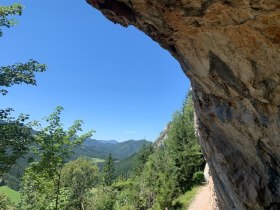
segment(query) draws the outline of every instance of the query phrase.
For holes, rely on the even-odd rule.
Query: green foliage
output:
[[[174,160],[178,171],[178,180],[179,186],[181,191],[184,192],[192,187],[193,183],[192,178],[194,173],[198,171],[202,170],[204,163],[203,155],[202,154],[195,135],[194,122],[194,111],[192,99],[190,94],[184,104],[183,110],[175,113],[173,120],[171,124],[170,128],[167,133],[168,137],[165,143],[168,149],[171,156]]]
[[[62,126],[60,116],[63,109],[59,106],[52,115],[46,119],[48,125],[35,133],[33,149],[34,153],[38,157],[37,162],[32,163],[26,170],[22,182],[22,198],[18,208],[27,210],[36,209],[41,210],[56,209],[69,210],[80,209],[109,210],[113,209],[128,210],[139,210],[180,209],[187,206],[194,194],[194,190],[178,198],[183,193],[202,182],[203,174],[201,170],[204,162],[195,136],[193,119],[194,111],[191,96],[185,102],[183,110],[175,113],[173,120],[167,133],[167,138],[164,143],[164,146],[156,149],[151,145],[142,148],[140,152],[129,159],[127,164],[133,163],[133,172],[131,178],[126,175],[119,176],[117,180],[114,180],[115,165],[111,153],[104,163],[102,173],[102,182],[98,186],[98,169],[92,159],[79,158],[66,164],[72,156],[74,149],[82,144],[92,134],[90,132],[78,137],[77,133],[81,131],[81,121],[77,121],[66,132]]]
[[[76,160],[68,163],[62,168],[62,187],[67,188],[70,193],[70,200],[71,202],[67,205],[67,209],[84,209],[85,198],[87,193],[94,187],[97,185],[98,181],[98,169],[96,165],[92,163],[92,161],[88,159],[81,157]]]
[[[180,196],[174,200],[172,204],[173,208],[173,209],[180,210],[184,210],[188,209],[189,206],[195,197],[197,193],[200,188],[199,186],[196,186],[194,187]]]
[[[176,112],[167,132],[167,138],[163,143],[164,146],[156,149],[152,146],[144,148],[135,156],[134,167],[134,172],[132,177],[126,181],[120,180],[115,185],[118,192],[116,203],[119,209],[141,209],[139,210],[153,209],[157,210],[166,208],[171,209],[176,209],[180,208],[180,200],[174,203],[174,200],[181,194],[192,188],[192,186],[200,183],[201,179],[201,173],[197,173],[203,168],[204,161],[195,135],[194,124],[194,110],[191,95],[189,95],[181,111]]]
[[[121,210],[128,209],[135,209],[130,201],[130,197],[132,196],[131,191],[132,188],[133,190],[134,179],[128,178],[130,179],[123,180],[125,179],[119,179],[113,183],[112,188],[115,190],[116,194],[115,205],[115,209],[123,209]]]
[[[33,140],[31,133],[31,128],[27,126],[23,126],[23,122],[24,124],[29,117],[25,115],[21,115],[16,119],[9,116],[13,110],[12,108],[7,108],[5,109],[0,109],[0,122],[1,120],[0,129],[0,177],[6,172],[10,169],[11,165],[15,164],[16,160],[28,151],[28,146]],[[34,60],[30,60],[26,63],[17,63],[13,65],[8,66],[0,67],[0,94],[4,95],[8,92],[6,88],[18,84],[25,84],[36,85],[35,73],[39,72],[43,72],[46,70],[46,66],[43,64],[41,64]],[[9,19],[9,15],[21,15],[23,7],[19,4],[15,4],[11,6],[0,6],[0,38],[3,34],[2,27],[10,28],[12,26],[17,22],[13,19]]]
[[[84,156],[96,158],[106,159],[110,153],[114,159],[122,160],[134,154],[139,151],[139,149],[143,147],[145,145],[152,144],[151,142],[144,140],[130,140],[122,142],[110,141],[106,141],[90,139],[86,141],[84,145],[75,149],[75,156],[72,158],[75,158],[79,156]]]
[[[89,158],[91,159],[93,163],[101,163],[105,162],[105,160],[100,158]]]
[[[57,194],[58,179],[52,180],[45,174],[41,173],[41,174],[36,173],[31,166],[31,167],[27,169],[23,177],[22,182],[22,186],[23,186],[21,190],[22,194],[19,206],[21,208],[19,209],[30,210],[36,209],[41,210],[66,209],[66,207],[69,202],[69,193],[66,189],[62,188],[59,190],[59,194]],[[57,195],[59,195],[59,201],[57,201]]]
[[[115,170],[114,161],[112,157],[111,153],[110,153],[107,159],[103,168],[103,182],[105,186],[111,186],[113,182],[114,178],[114,174]]]
[[[90,210],[113,210],[114,208],[116,194],[111,186],[100,186],[100,187],[94,190],[88,197],[85,209]]]
[[[19,201],[20,199],[20,193],[9,188],[10,187],[5,186],[1,186],[0,189],[0,193],[3,193],[7,195],[11,201],[15,203]]]
[[[0,191],[0,209],[7,210],[15,210],[14,204],[12,202],[8,196],[4,193],[1,193]]]
[[[3,87],[11,87],[12,85],[19,84],[27,84],[36,85],[35,74],[37,72],[44,72],[46,69],[46,65],[38,63],[37,61],[31,59],[26,63],[25,64],[21,63],[17,63],[13,65],[9,66],[0,67],[0,86]],[[9,19],[7,18],[11,15],[21,15],[22,13],[23,6],[20,4],[14,4],[10,6],[0,6],[0,27],[6,27],[9,28],[14,25],[15,25],[16,21],[13,19]],[[4,95],[6,95],[8,90],[4,89],[0,89],[0,93]],[[0,29],[0,38],[3,34],[3,32],[1,28]]]
[[[150,198],[153,197],[150,184],[152,179],[148,174],[146,179],[143,174],[145,166],[148,161],[150,156],[154,153],[154,149],[153,145],[145,145],[139,152],[132,156],[126,161],[130,164],[133,164],[132,169],[132,178],[128,178],[124,175],[119,177],[120,178],[117,182],[112,185],[118,191],[117,195],[116,204],[117,208],[125,210],[126,209],[142,209],[147,206],[151,206]],[[150,181],[147,180],[148,177]]]
[[[57,175],[57,174],[62,167],[66,160],[70,158],[73,153],[74,148],[81,144],[92,135],[93,131],[88,132],[82,135],[78,136],[77,133],[81,131],[82,121],[75,121],[73,125],[67,130],[69,131],[64,131],[63,126],[60,121],[60,116],[63,109],[62,107],[57,107],[54,113],[51,114],[49,118],[46,119],[46,121],[49,125],[44,128],[41,128],[36,134],[36,144],[33,148],[34,153],[38,156],[40,160],[37,165],[32,167],[41,173],[42,172],[47,173],[50,178],[52,178]]]
[[[5,27],[9,28],[15,25],[16,23],[17,22],[13,19],[9,19],[7,18],[11,15],[20,15],[22,14],[23,6],[20,4],[14,4],[10,6],[0,6],[0,27]],[[3,34],[3,32],[1,28],[0,29],[0,38]]]
[[[136,160],[136,155],[137,153],[134,154],[116,163],[115,177],[123,179],[128,179],[131,174],[132,170],[133,170],[134,164]]]
[[[172,202],[175,197],[177,197],[178,191],[177,192],[176,171],[174,161],[168,156],[167,152],[163,147],[154,153],[150,155],[141,173],[136,176],[134,175],[132,179],[125,180],[120,180],[113,184],[118,193],[116,204],[122,209],[164,209],[167,207],[171,207]]]
[[[133,182],[133,180],[131,179],[119,179],[112,184],[113,189],[118,190],[116,191],[121,191],[127,188],[132,186]]]
[[[40,173],[36,173],[31,166],[30,168],[26,169],[25,173],[22,179],[22,190],[21,188],[22,195],[20,203],[20,209],[24,209],[28,210],[35,209],[44,209],[48,210],[52,209],[52,205],[53,207],[55,202],[55,197],[54,188],[55,190],[54,182],[48,178],[47,174]]]
[[[5,173],[2,178],[2,184],[5,185],[6,185],[12,189],[18,191],[20,190],[21,180],[22,177],[24,173],[25,168],[28,166],[30,158],[28,154],[27,153],[26,157],[19,158],[16,162],[16,164],[12,165],[8,172]]]
[[[92,135],[92,131],[82,135],[78,136],[77,132],[82,131],[81,127],[82,121],[77,121],[66,131],[64,131],[63,126],[60,121],[60,116],[63,109],[62,107],[57,107],[54,113],[50,115],[50,117],[46,119],[48,125],[44,128],[42,128],[36,133],[35,138],[36,145],[33,148],[34,153],[39,157],[39,161],[34,163],[27,169],[23,178],[22,199],[21,206],[27,209],[42,209],[43,207],[46,209],[63,209],[68,202],[70,192],[66,189],[62,188],[61,178],[62,174],[62,168],[66,161],[73,153],[75,147],[82,144],[84,141]]]
[[[192,179],[194,184],[199,185],[200,185],[205,181],[204,174],[202,171],[197,171],[199,172],[195,172],[193,175],[193,178]]]
[[[148,197],[146,197],[145,206],[147,207],[151,206],[154,209],[161,209],[170,208],[173,200],[178,195],[177,176],[177,171],[174,160],[170,157],[167,150],[163,148],[159,148],[153,155],[151,155],[140,177],[145,181],[140,180],[140,187],[141,185],[140,192],[141,192],[145,192],[143,197],[140,193],[140,196],[144,198],[148,193]]]
[[[74,150],[76,154],[72,155],[68,161],[77,159],[80,156],[85,156],[91,159],[95,163],[97,163],[98,168],[102,168],[109,153],[108,153],[104,159],[102,157],[106,154],[102,152],[96,153],[90,149],[94,146],[96,150],[101,150],[105,147],[99,145],[106,145],[107,151],[105,152],[112,151],[117,148],[115,147],[124,148],[123,145],[127,143],[129,148],[130,147],[134,149],[131,151],[135,153],[131,156],[130,156],[125,159],[119,161],[115,161],[115,171],[114,178],[121,177],[127,179],[130,175],[133,168],[134,160],[136,156],[135,152],[139,151],[142,144],[146,145],[147,144],[151,144],[150,142],[139,140],[141,141],[134,141],[134,147],[132,141],[121,142],[117,143],[109,143],[101,141],[92,140],[91,139],[86,141],[83,145],[79,146],[78,153],[76,148]],[[15,190],[20,190],[20,181],[24,173],[25,168],[27,168],[30,162],[27,160],[34,159],[38,159],[30,152],[26,154],[25,153],[24,157],[18,159],[16,163],[11,167],[9,171],[4,174],[2,180],[4,184]],[[116,157],[112,156],[117,159],[122,156],[120,156],[121,150],[116,150],[120,152],[115,152]],[[123,150],[122,157],[125,157],[131,153],[127,153],[127,150]],[[92,141],[94,142],[98,142],[98,144],[91,144]],[[101,157],[97,156],[101,154]]]
[[[154,153],[154,145],[146,145],[141,148],[141,149],[136,155],[135,159],[133,163],[133,171],[135,175],[140,175],[143,170],[147,161],[148,161],[150,155]]]
[[[3,87],[10,87],[17,84],[25,84],[36,85],[35,74],[35,73],[40,72],[44,72],[46,69],[46,65],[38,63],[38,62],[34,60],[30,60],[26,63],[17,63],[13,65],[9,66],[0,67],[0,86]],[[4,89],[0,89],[0,93],[4,95],[6,95],[8,90]]]

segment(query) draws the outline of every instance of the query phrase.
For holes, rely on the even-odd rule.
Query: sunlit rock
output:
[[[197,118],[198,135],[214,181],[216,194],[218,198],[220,209],[248,209],[252,210],[265,209],[280,209],[280,114],[279,110],[280,102],[280,0],[274,0],[116,0],[87,0],[87,2],[99,10],[110,20],[126,27],[132,25],[145,33],[167,50],[179,61],[184,72],[191,79]]]

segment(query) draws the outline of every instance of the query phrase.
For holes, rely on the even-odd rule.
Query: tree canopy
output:
[[[31,167],[27,168],[23,178],[22,189],[23,190],[21,208],[40,209],[42,205],[46,209],[62,209],[68,204],[69,194],[68,190],[62,187],[62,168],[73,153],[76,146],[80,145],[87,139],[92,136],[93,130],[78,136],[78,132],[82,131],[82,121],[75,121],[71,127],[67,130],[64,130],[60,116],[63,109],[62,107],[57,107],[55,111],[46,120],[47,126],[39,129],[35,136],[35,144],[32,150],[38,157],[38,161],[31,164]],[[39,195],[40,200],[37,199]]]
[[[34,138],[32,136],[32,130],[30,126],[23,124],[29,119],[28,115],[21,115],[17,117],[11,117],[11,113],[14,111],[13,108],[1,108],[0,113],[0,177],[15,163],[17,159],[27,152],[29,148],[29,145],[33,142]],[[5,95],[9,92],[6,88],[16,85],[21,84],[36,85],[36,81],[35,77],[37,72],[44,72],[46,69],[46,65],[40,63],[34,60],[30,59],[27,63],[17,63],[12,65],[0,67],[0,94]],[[0,37],[3,36],[3,28],[9,28],[13,26],[17,23],[14,19],[10,18],[10,16],[18,15],[22,15],[23,6],[20,4],[14,4],[10,6],[0,6]]]

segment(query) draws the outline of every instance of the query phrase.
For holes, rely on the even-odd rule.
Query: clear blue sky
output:
[[[50,114],[58,104],[66,109],[63,114],[63,123],[67,128],[76,118],[84,121],[84,130],[94,129],[97,133],[92,138],[108,140],[113,139],[121,141],[131,139],[142,139],[155,140],[160,132],[172,118],[172,114],[181,107],[189,87],[189,81],[185,76],[176,60],[166,51],[144,34],[133,27],[125,28],[112,23],[102,16],[99,12],[88,5],[85,0],[73,1],[60,0],[56,1],[16,0],[25,6],[23,16],[16,18],[20,24],[4,31],[4,35],[0,40],[1,51],[0,56],[0,66],[8,65],[18,62],[26,62],[30,57],[48,65],[47,72],[37,75],[38,87],[24,85],[11,87],[7,96],[1,97],[1,108],[12,107],[18,112],[29,113],[32,119],[41,119]],[[1,5],[8,5],[14,2],[10,0],[2,0]]]

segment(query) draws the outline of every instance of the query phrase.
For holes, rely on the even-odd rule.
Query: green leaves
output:
[[[39,158],[38,162],[32,163],[32,165],[28,168],[24,177],[27,177],[23,184],[23,195],[24,193],[22,204],[26,207],[31,205],[28,200],[34,197],[42,197],[37,203],[36,198],[30,209],[36,209],[40,202],[47,207],[51,209],[60,209],[67,204],[67,196],[70,196],[71,191],[63,189],[61,181],[62,169],[65,163],[70,157],[75,147],[80,145],[88,138],[92,136],[93,131],[90,131],[80,136],[78,136],[77,132],[82,131],[82,121],[76,121],[68,130],[64,130],[61,120],[62,107],[57,107],[53,113],[46,119],[47,126],[39,129],[39,130],[35,135],[34,147],[33,151]],[[36,180],[38,181],[33,184],[36,186],[41,186],[41,188],[34,187],[33,189],[29,190],[29,186]],[[32,175],[32,182],[27,178]],[[52,193],[52,197],[48,195]]]
[[[29,149],[29,145],[34,139],[31,133],[31,128],[22,124],[26,122],[28,115],[21,115],[15,119],[10,116],[14,109],[10,108],[5,109],[0,109],[0,118],[1,122],[0,127],[0,177],[11,167],[19,157],[26,153]],[[8,66],[0,67],[0,94],[5,95],[9,92],[5,88],[20,84],[25,84],[36,85],[35,74],[38,72],[44,72],[46,69],[46,65],[41,64],[34,60],[30,60],[26,63],[17,63],[13,65]],[[13,19],[9,19],[9,15],[21,15],[23,7],[21,4],[14,4],[10,6],[0,6],[0,37],[2,36],[3,32],[1,27],[9,28],[16,24],[16,21]]]
[[[26,64],[21,63],[17,63],[13,65],[9,66],[0,67],[0,86],[5,87],[10,87],[14,85],[22,84],[22,83],[26,84],[35,85],[37,84],[35,78],[35,73],[39,72],[43,72],[46,71],[46,65],[38,63],[37,61],[33,60],[29,60]],[[0,89],[0,93],[3,95],[6,95],[8,91],[5,89]]]
[[[22,15],[23,6],[20,4],[14,4],[10,6],[0,6],[0,27],[5,27],[9,28],[13,26],[17,23],[14,19],[8,19],[8,16],[11,15]],[[0,38],[3,34],[3,32],[1,28],[0,29]]]
[[[7,210],[14,210],[15,208],[14,209],[13,204],[9,197],[5,194],[4,193],[0,193],[0,209]]]
[[[65,131],[61,122],[61,114],[64,108],[59,106],[55,110],[46,120],[47,126],[44,128],[39,128],[39,130],[35,136],[35,141],[36,155],[38,155],[40,159],[39,163],[40,167],[40,171],[46,171],[51,178],[56,174],[58,169],[62,166],[71,155],[75,147],[82,144],[86,139],[91,137],[94,131],[90,131],[82,135],[78,136],[77,132],[81,131],[82,121],[75,121],[73,125],[69,129]]]
[[[69,195],[71,201],[67,206],[70,210],[71,208],[75,209],[84,209],[81,207],[85,204],[86,195],[91,189],[97,185],[99,176],[98,175],[98,169],[96,165],[97,164],[93,164],[92,160],[80,157],[76,160],[70,162],[66,164],[65,165],[62,170],[62,186],[67,189],[70,193]]]
[[[101,210],[110,210],[121,209],[118,207],[113,208],[115,207],[114,206],[116,194],[112,187],[108,186],[100,186],[89,196],[87,200],[87,204],[84,209]]]
[[[163,146],[154,150],[153,147],[149,147],[145,148],[138,153],[134,168],[134,176],[130,179],[132,184],[121,190],[117,203],[121,204],[129,209],[171,209],[175,208],[172,203],[179,194],[184,192],[194,185],[201,183],[201,173],[195,173],[201,170],[204,162],[195,134],[194,125],[194,110],[191,96],[190,93],[185,102],[182,110],[175,113],[172,121],[167,131],[167,139],[164,141]]]
[[[35,74],[35,73],[40,72],[44,72],[46,69],[46,65],[40,63],[34,60],[30,59],[27,63],[18,63],[8,66],[0,67],[0,86],[3,87],[11,87],[12,85],[25,83],[24,84],[36,85]],[[2,36],[3,32],[1,28],[1,27],[5,27],[9,28],[14,25],[15,25],[16,21],[13,19],[8,19],[8,16],[13,15],[21,15],[22,13],[23,6],[20,4],[14,4],[10,6],[0,6],[0,37]],[[0,89],[0,94],[4,95],[8,94],[6,89]]]

